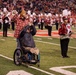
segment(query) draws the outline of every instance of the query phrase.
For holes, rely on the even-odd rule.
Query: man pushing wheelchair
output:
[[[16,20],[16,27],[14,35],[17,40],[17,47],[14,53],[14,61],[16,65],[22,63],[20,61],[24,62],[23,61],[27,62],[28,61],[32,62],[32,60],[35,60],[37,64],[37,61],[38,63],[40,59],[39,56],[39,52],[38,47],[37,49],[33,38],[33,37],[36,33],[36,29],[33,25],[29,23],[29,18],[27,18],[27,16],[24,11],[24,9]],[[35,54],[37,56],[35,59]]]

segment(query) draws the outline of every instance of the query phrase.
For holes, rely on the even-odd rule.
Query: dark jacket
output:
[[[36,28],[33,26],[28,26],[30,25],[27,26],[21,31],[19,39],[20,39],[20,42],[22,46],[34,48],[35,47],[35,43],[33,37],[36,33]],[[30,27],[30,33],[26,31],[28,30],[26,29],[29,29]]]

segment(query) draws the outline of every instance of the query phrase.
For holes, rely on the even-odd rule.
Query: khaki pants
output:
[[[39,53],[39,49],[35,47],[35,48],[28,47],[24,47],[26,51],[27,50],[30,51],[30,52],[35,54],[38,55]]]

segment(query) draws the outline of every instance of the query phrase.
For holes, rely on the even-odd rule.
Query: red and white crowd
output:
[[[50,11],[50,13],[47,9],[45,10],[49,12],[41,11],[39,10],[40,11],[35,11],[38,10],[39,9],[39,6],[38,9],[37,8],[37,7],[36,8],[33,6],[36,6],[35,4],[37,4],[37,6],[39,5],[39,1],[40,2],[40,6],[43,1],[44,1],[44,2],[46,5],[45,4],[45,6],[50,5],[49,2],[49,1],[45,0],[41,0],[40,0],[35,3],[35,0],[30,0],[32,1],[27,0],[26,1],[25,5],[23,2],[19,3],[21,2],[18,2],[22,0],[14,0],[13,1],[13,3],[9,4],[11,2],[12,0],[6,0],[6,2],[3,2],[3,6],[1,7],[0,8],[0,26],[3,22],[3,19],[6,15],[9,19],[9,24],[11,25],[12,20],[13,22],[13,17],[16,15],[20,16],[19,15],[19,14],[22,8],[24,8],[26,12],[26,16],[28,17],[25,17],[29,19],[29,23],[31,24],[38,25],[42,22],[46,25],[46,24],[51,25],[55,24],[56,21],[59,23],[63,22],[62,18],[65,14],[66,17],[68,17],[68,19],[70,23],[70,24],[75,26],[76,24],[76,14],[72,13],[73,11],[69,9],[66,9],[66,8],[65,6],[66,11],[64,13],[63,11],[61,8],[62,11],[59,13],[56,12],[55,14],[54,10],[53,12],[51,8]],[[56,3],[54,3],[56,2],[51,0],[50,3],[52,4],[52,7],[56,7],[57,3],[57,1],[61,4],[63,1],[63,0],[62,1],[60,0],[59,1],[57,0]],[[30,2],[30,7],[28,7],[28,6]],[[46,4],[45,2],[46,2],[48,3]],[[11,1],[9,2],[7,1]],[[16,5],[16,9],[15,7]],[[41,9],[41,5],[40,8]],[[67,10],[67,14],[66,13]],[[1,25],[0,27],[1,29]],[[23,0],[24,1],[26,0]],[[43,6],[44,7],[44,4]]]

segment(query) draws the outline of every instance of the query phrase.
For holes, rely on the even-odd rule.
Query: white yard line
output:
[[[31,66],[27,66],[30,68],[40,71],[49,75],[55,75],[51,73],[38,68]],[[8,57],[1,54],[0,55],[0,56],[9,60],[13,61],[13,59]]]
[[[72,68],[76,69],[76,66],[63,66],[59,67],[53,67],[49,69],[60,73],[61,73],[65,75],[76,75],[76,73],[66,70],[64,69],[68,68]]]
[[[13,59],[8,57],[1,54],[0,55],[0,56],[9,60],[13,61]]]
[[[43,43],[50,44],[58,46],[60,46],[60,44],[53,43],[47,42],[36,40],[35,41]],[[76,47],[69,46],[69,48],[76,49]]]
[[[5,75],[34,75],[23,70],[16,70],[14,71],[10,71]]]

